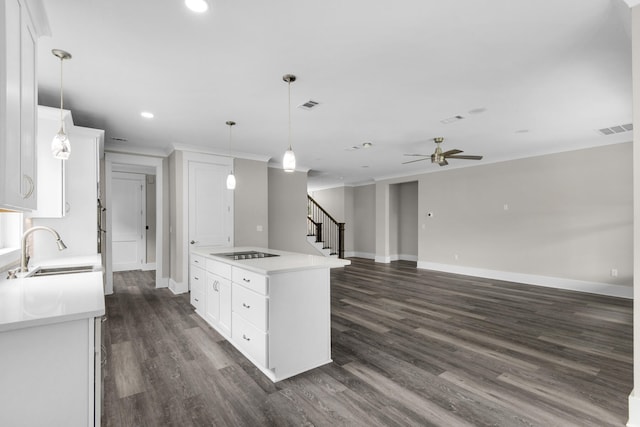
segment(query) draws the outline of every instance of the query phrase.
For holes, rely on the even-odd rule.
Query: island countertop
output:
[[[328,257],[297,253],[258,247],[220,247],[203,246],[192,248],[191,252],[197,255],[223,262],[265,275],[286,272],[307,270],[311,269],[332,268],[342,267],[351,263],[349,260],[341,259],[333,257]],[[251,251],[268,253],[276,256],[261,258],[235,260],[221,255],[221,254],[233,252],[246,252]]]

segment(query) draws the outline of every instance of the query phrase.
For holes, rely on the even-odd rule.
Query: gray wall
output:
[[[268,188],[269,198],[268,202],[269,238],[269,248],[312,254],[318,254],[306,240],[307,220],[307,175],[303,172],[287,173],[278,168],[268,168]]]
[[[418,234],[416,231],[418,228],[418,182],[414,181],[395,185],[398,191],[398,250],[397,254],[399,259],[403,259],[415,261],[418,259]]]
[[[632,143],[626,143],[506,162],[427,174],[420,176],[419,193],[419,260],[429,262],[535,275],[632,286]],[[618,269],[618,277],[611,277],[611,269]],[[432,219],[426,216],[426,212],[434,212]]]
[[[237,183],[234,193],[234,246],[246,246],[269,247],[269,220],[268,209],[269,192],[267,162],[241,159],[234,159],[234,172]]]
[[[375,256],[375,237],[376,227],[375,220],[376,216],[375,193],[376,186],[373,184],[370,185],[353,187],[353,214],[354,220],[352,226],[354,236],[353,239],[353,255],[361,257],[372,258]]]

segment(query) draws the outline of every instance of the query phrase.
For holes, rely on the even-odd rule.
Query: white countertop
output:
[[[105,312],[102,270],[89,272],[33,277],[26,277],[0,280],[0,332],[29,327],[102,316]],[[88,256],[31,263],[30,271],[39,267],[52,266],[100,265],[100,258],[95,256]]]
[[[328,257],[296,253],[264,248],[254,247],[211,247],[204,246],[192,248],[191,252],[202,256],[223,262],[265,275],[284,272],[323,268],[333,268],[342,267],[351,263],[349,260],[341,259],[334,257]],[[217,254],[240,251],[253,251],[264,252],[278,255],[280,256],[274,257],[237,260],[215,255]]]

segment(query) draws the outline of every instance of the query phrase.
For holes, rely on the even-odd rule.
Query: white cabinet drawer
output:
[[[236,345],[240,348],[248,355],[254,359],[259,366],[267,366],[267,334],[261,331],[236,313],[232,313],[232,339]]]
[[[199,313],[203,313],[204,303],[204,292],[194,292],[192,289],[190,296],[190,300],[191,304]]]
[[[210,259],[206,259],[206,270],[211,273],[215,274],[224,278],[231,279],[231,265]]]
[[[195,254],[191,253],[193,254],[190,254],[190,264],[193,265],[198,266],[202,268],[205,268],[205,259],[203,256]]]
[[[205,271],[201,268],[191,264],[190,269],[189,283],[191,292],[204,293],[204,288],[206,277]]]
[[[249,271],[233,266],[232,269],[232,282],[238,283],[263,295],[267,295],[268,289],[268,281],[267,276],[262,275],[254,272]]]
[[[259,329],[265,332],[268,330],[267,326],[267,310],[268,302],[267,298],[234,282],[232,288],[232,311],[245,319]]]

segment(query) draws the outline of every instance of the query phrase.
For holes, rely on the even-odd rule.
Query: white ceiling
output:
[[[403,165],[406,153],[432,153],[436,135],[445,137],[443,149],[459,148],[467,154],[484,154],[483,161],[450,160],[449,169],[632,140],[631,132],[603,136],[595,130],[631,122],[631,71],[630,12],[623,0],[459,0],[455,1],[413,0],[208,0],[212,8],[202,16],[189,12],[180,0],[44,0],[53,36],[41,38],[38,62],[41,105],[58,106],[60,61],[50,53],[52,47],[69,51],[74,59],[64,63],[65,107],[71,109],[76,125],[105,129],[107,149],[166,151],[174,144],[200,147],[225,153],[229,146],[228,119],[238,122],[233,131],[233,151],[263,156],[278,164],[287,146],[287,85],[281,77],[290,72],[299,78],[291,87],[293,145],[299,168],[310,169],[311,188],[369,182],[377,178],[445,170],[427,161]],[[310,99],[321,102],[312,112],[295,107]],[[441,120],[460,114],[464,119],[445,125]],[[374,144],[370,149],[348,150],[365,142]],[[140,111],[153,111],[155,119],[142,119]],[[113,138],[127,138],[127,143],[113,142]]]

